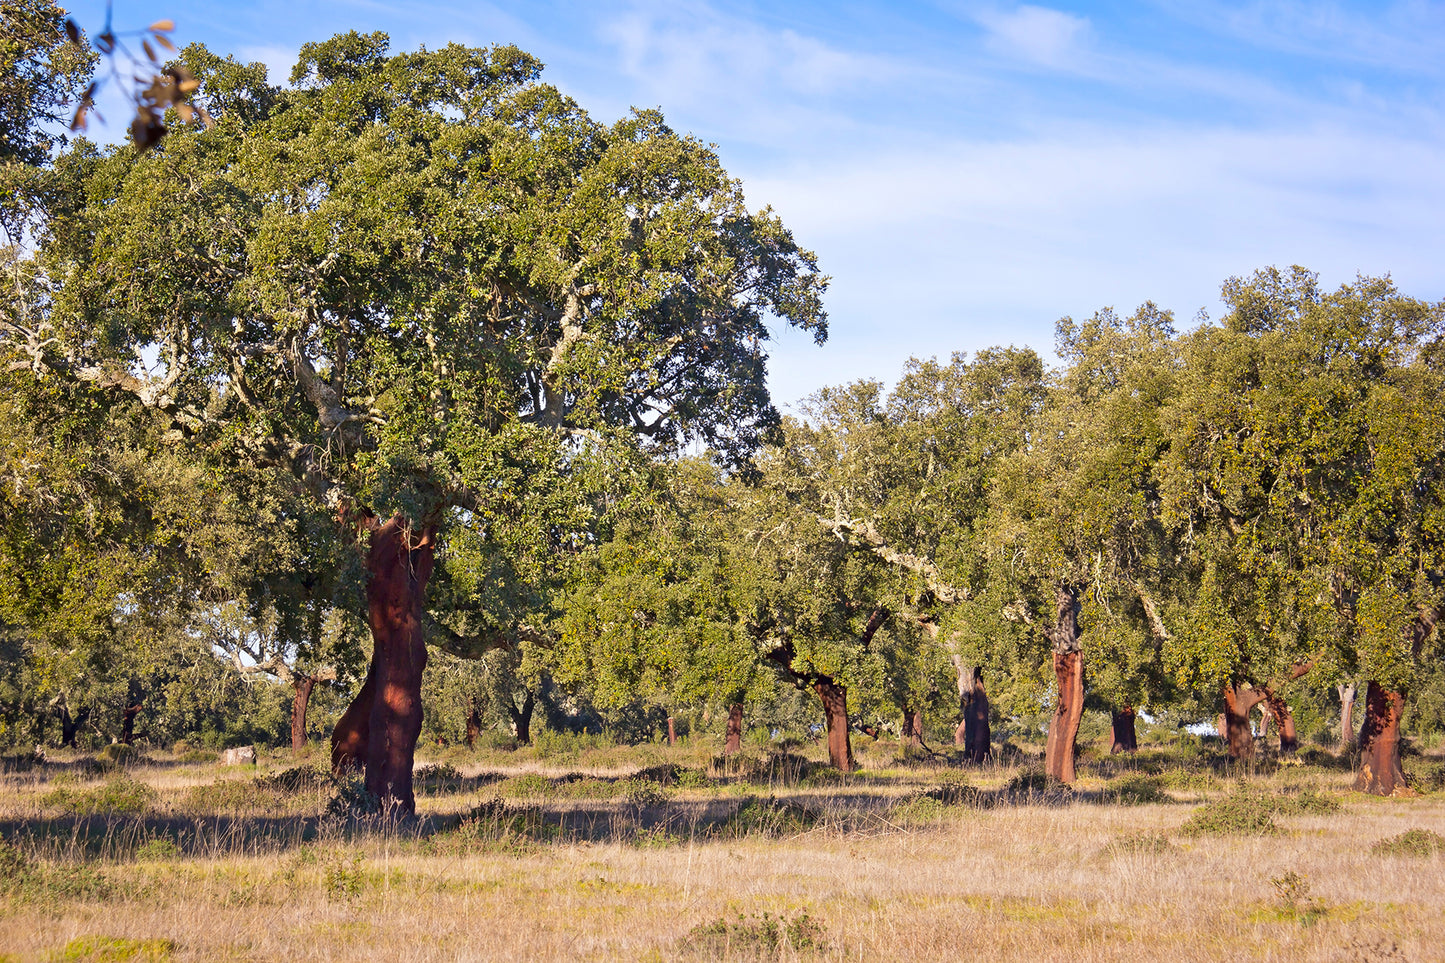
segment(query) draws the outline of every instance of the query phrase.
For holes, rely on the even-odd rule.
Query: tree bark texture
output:
[[[1337,686],[1337,692],[1341,701],[1341,744],[1347,746],[1356,744],[1356,736],[1353,725],[1353,711],[1357,688],[1354,682]]]
[[[1281,753],[1294,753],[1299,748],[1295,724],[1288,703],[1270,687],[1264,687],[1265,702],[1268,707],[1268,717],[1273,717],[1278,731]]]
[[[310,697],[316,681],[315,677],[297,672],[293,678],[294,691],[291,724],[291,739],[293,752],[299,752],[307,746],[306,719]]]
[[[1229,759],[1237,760],[1254,756],[1255,742],[1251,729],[1249,718],[1254,707],[1265,698],[1264,693],[1247,684],[1236,686],[1227,684],[1223,691],[1225,705],[1224,720],[1224,731]]]
[[[676,745],[676,731],[675,720],[673,716],[667,716],[667,741],[669,746]]]
[[[1387,690],[1372,680],[1368,684],[1365,703],[1365,716],[1359,735],[1360,767],[1354,786],[1355,790],[1381,796],[1407,796],[1415,794],[1408,786],[1401,767],[1400,742],[1400,723],[1405,700],[1403,692]]]
[[[846,700],[847,692],[846,687],[838,683],[830,676],[822,675],[815,681],[814,688],[822,703],[825,716],[829,761],[832,766],[844,772],[851,771],[854,763],[851,745]]]
[[[122,731],[121,742],[127,745],[133,745],[135,719],[143,707],[138,701],[136,704],[124,706],[122,713]]]
[[[479,709],[474,699],[470,705],[470,710],[466,720],[465,746],[469,749],[474,749],[482,728],[482,721]]]
[[[1137,752],[1136,711],[1130,706],[1126,706],[1112,714],[1111,753],[1130,752]]]
[[[964,710],[963,733],[963,743],[966,760],[975,763],[983,763],[991,753],[991,732],[989,718],[990,707],[980,666],[972,669],[972,687]]]
[[[730,704],[726,726],[725,742],[723,751],[725,755],[730,755],[740,751],[743,726],[743,706],[740,701]]]
[[[371,529],[371,541],[366,560],[368,617],[374,643],[372,663],[365,685],[332,734],[333,769],[343,768],[351,760],[364,760],[366,789],[380,799],[384,807],[397,807],[407,814],[416,811],[412,780],[415,747],[422,725],[421,683],[427,660],[422,618],[425,589],[434,565],[435,529],[427,528],[418,539],[405,519],[399,515]]]
[[[532,719],[535,703],[535,696],[529,688],[525,693],[523,703],[520,708],[515,705],[515,700],[509,697],[507,707],[509,716],[513,725],[516,740],[519,745],[531,745],[530,724]]]
[[[1049,777],[1064,782],[1073,782],[1075,777],[1074,755],[1077,733],[1083,709],[1083,664],[1078,623],[1079,605],[1076,592],[1072,586],[1065,584],[1058,587],[1056,620],[1045,632],[1053,649],[1053,665],[1058,686],[1055,711],[1051,720],[1046,745],[1045,769]]]

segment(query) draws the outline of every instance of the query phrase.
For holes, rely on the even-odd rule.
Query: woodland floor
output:
[[[1085,760],[1074,790],[1046,785],[1027,756],[978,768],[899,760],[896,743],[860,746],[863,771],[845,777],[810,760],[816,750],[779,756],[754,750],[743,763],[718,771],[701,749],[655,747],[445,754],[418,772],[418,820],[388,825],[350,812],[355,786],[334,786],[285,752],[266,753],[257,767],[221,767],[203,755],[154,754],[115,768],[91,756],[62,756],[32,767],[10,759],[0,790],[0,960],[926,960],[962,956],[983,960],[1357,961],[1445,959],[1445,851],[1445,789],[1403,800],[1351,794],[1349,763],[1314,748],[1300,760],[1232,768],[1195,747]],[[1378,846],[1418,829],[1389,852]]]

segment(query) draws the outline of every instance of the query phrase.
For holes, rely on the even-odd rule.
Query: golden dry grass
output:
[[[1085,771],[1083,800],[991,807],[889,804],[948,775],[933,769],[874,771],[840,785],[772,787],[829,817],[779,837],[709,833],[703,807],[735,808],[744,794],[770,790],[716,785],[677,790],[648,808],[616,798],[546,800],[550,820],[519,832],[466,833],[454,816],[497,794],[496,782],[419,800],[431,822],[388,832],[353,823],[310,823],[289,835],[274,828],[316,812],[322,800],[302,794],[260,842],[242,832],[176,855],[163,844],[133,852],[145,839],[199,823],[182,811],[186,793],[219,779],[248,780],[248,773],[195,766],[132,771],[160,793],[145,816],[92,817],[108,856],[83,858],[75,833],[39,842],[36,827],[68,825],[44,799],[52,782],[31,775],[7,776],[0,807],[5,833],[51,881],[0,896],[0,947],[16,959],[333,960],[656,960],[691,959],[919,960],[961,956],[992,960],[1348,961],[1445,959],[1445,856],[1371,856],[1372,844],[1413,828],[1445,833],[1445,794],[1381,801],[1347,793],[1348,773],[1297,766],[1253,780],[1265,793],[1307,783],[1342,801],[1342,813],[1275,817],[1283,832],[1273,837],[1183,837],[1177,831],[1209,789],[1174,791],[1175,802],[1122,807],[1101,802],[1102,775]],[[1001,785],[1018,773],[1003,767],[963,774],[975,786]],[[78,865],[105,882],[95,890],[63,876]],[[524,770],[553,776],[567,770],[532,762]],[[1149,832],[1150,846],[1117,845]],[[76,779],[72,790],[105,785]]]

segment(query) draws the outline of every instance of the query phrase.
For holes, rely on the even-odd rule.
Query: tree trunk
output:
[[[1355,745],[1356,740],[1353,725],[1353,709],[1357,688],[1355,683],[1337,685],[1337,692],[1341,701],[1341,744],[1345,746]]]
[[[1267,701],[1261,705],[1261,720],[1257,740],[1262,743],[1267,741],[1268,732],[1271,718],[1273,717],[1271,709]]]
[[[966,760],[975,763],[983,763],[991,753],[991,732],[989,718],[990,707],[983,680],[981,667],[973,667],[972,672],[972,687],[966,707],[963,725],[963,742]]]
[[[954,738],[954,746],[961,747],[967,746],[968,722],[968,711],[973,692],[973,668],[964,664],[962,658],[955,654],[950,657],[956,669],[956,679],[959,701],[960,721],[955,731]]]
[[[306,717],[310,698],[316,679],[312,676],[299,673],[295,673],[293,677],[294,690],[291,724],[291,739],[293,752],[301,752],[307,746]]]
[[[520,709],[515,706],[514,699],[509,697],[507,707],[513,726],[516,739],[519,745],[527,745],[531,744],[530,727],[535,702],[533,692],[529,688],[525,693],[523,704]]]
[[[740,701],[730,704],[726,727],[725,743],[723,751],[725,755],[730,755],[740,751],[743,726],[743,706]]]
[[[121,742],[127,745],[132,745],[134,738],[134,723],[136,717],[142,709],[142,704],[138,702],[136,704],[123,707],[122,718],[122,731]]]
[[[920,747],[923,742],[923,717],[922,710],[914,707],[905,707],[901,733],[904,744],[908,746]]]
[[[425,590],[434,564],[435,530],[429,526],[415,542],[409,523],[399,514],[381,525],[373,524],[366,562],[368,617],[374,643],[372,663],[365,685],[332,734],[333,769],[351,759],[365,759],[365,788],[382,802],[384,808],[398,807],[407,814],[415,812],[412,772],[416,745],[422,726],[421,684],[427,658],[422,619]]]
[[[1236,686],[1227,684],[1223,691],[1225,705],[1224,726],[1229,758],[1235,760],[1248,758],[1254,755],[1254,738],[1251,730],[1249,718],[1251,711],[1264,697],[1263,693],[1247,684]]]
[[[1058,695],[1055,712],[1051,720],[1046,746],[1046,772],[1051,778],[1067,783],[1075,780],[1074,749],[1083,706],[1083,671],[1082,654],[1078,651],[1053,653],[1053,661],[1058,687]]]
[[[1268,712],[1267,718],[1274,717],[1279,736],[1281,753],[1291,754],[1297,751],[1298,747],[1297,733],[1291,711],[1286,701],[1269,687],[1265,687],[1264,694]]]
[[[676,743],[676,730],[674,717],[669,715],[667,718],[667,741],[669,746],[674,746]]]
[[[826,674],[819,677],[813,686],[822,703],[825,715],[829,760],[830,764],[841,771],[851,771],[854,765],[849,729],[846,700],[847,689]]]
[[[376,665],[374,658],[360,690],[334,728],[331,738],[331,758],[333,775],[338,776],[350,769],[364,769],[366,763],[375,690]]]
[[[1354,786],[1356,791],[1385,796],[1411,796],[1416,794],[1408,786],[1401,767],[1400,744],[1400,724],[1404,703],[1404,693],[1388,691],[1372,680],[1368,683],[1365,708],[1365,718],[1359,735],[1360,767]]]
[[[86,723],[91,711],[89,706],[82,706],[72,719],[67,706],[62,706],[61,711],[62,738],[61,747],[76,748],[77,731]]]
[[[1137,752],[1136,715],[1135,710],[1130,706],[1126,706],[1112,714],[1112,726],[1111,753],[1130,752]]]
[[[1083,666],[1078,623],[1079,605],[1074,587],[1062,583],[1057,590],[1055,623],[1044,631],[1052,644],[1053,664],[1058,687],[1055,712],[1051,720],[1046,745],[1045,769],[1049,777],[1064,782],[1072,782],[1075,777],[1074,760],[1075,744],[1083,707]]]
[[[471,704],[469,713],[466,719],[466,727],[465,744],[468,749],[474,749],[481,730],[482,719],[476,703],[474,699]]]

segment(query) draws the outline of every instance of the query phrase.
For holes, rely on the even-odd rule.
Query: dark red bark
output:
[[[1053,663],[1058,685],[1058,696],[1047,739],[1045,766],[1047,775],[1062,782],[1072,782],[1075,778],[1074,753],[1077,734],[1083,707],[1082,654],[1077,651],[1054,653]]]
[[[1112,714],[1111,753],[1128,752],[1137,752],[1136,714],[1134,709],[1128,705]]]
[[[741,702],[735,702],[730,705],[726,726],[726,737],[723,751],[726,756],[740,751],[743,726],[743,706]]]
[[[1281,753],[1295,753],[1298,748],[1297,732],[1291,711],[1286,701],[1269,687],[1265,687],[1264,691],[1266,704],[1269,710],[1266,718],[1273,717],[1278,731]]]
[[[531,743],[530,729],[535,703],[534,695],[530,689],[525,692],[523,703],[521,707],[516,706],[513,698],[506,699],[508,712],[518,745],[527,745]]]
[[[307,746],[306,719],[310,697],[316,681],[313,676],[296,673],[293,678],[294,691],[291,724],[291,737],[293,752],[299,752]]]
[[[854,764],[850,738],[846,699],[847,689],[827,675],[820,675],[814,684],[814,688],[822,703],[825,715],[827,741],[830,764],[841,771],[851,771]]]
[[[367,682],[332,734],[333,768],[340,768],[351,760],[364,759],[366,789],[378,798],[386,808],[396,807],[407,814],[416,811],[412,780],[415,748],[422,726],[421,683],[427,660],[422,617],[425,590],[434,563],[435,531],[429,527],[418,537],[400,514],[380,525],[370,521],[371,543],[366,557],[368,618],[373,638],[373,659]]]
[[[1225,685],[1223,692],[1225,705],[1224,720],[1224,733],[1229,758],[1238,760],[1253,757],[1255,746],[1249,720],[1250,713],[1257,704],[1265,698],[1264,693],[1247,684],[1237,686]]]
[[[1400,742],[1400,723],[1404,705],[1404,693],[1385,689],[1372,680],[1368,684],[1365,705],[1365,718],[1359,735],[1360,767],[1354,786],[1357,791],[1384,796],[1408,796],[1416,794],[1408,786],[1401,765]]]
[[[1053,649],[1053,666],[1057,682],[1057,699],[1046,742],[1045,768],[1049,777],[1065,782],[1072,782],[1075,777],[1074,758],[1077,733],[1083,709],[1083,664],[1078,623],[1079,605],[1076,592],[1072,586],[1065,584],[1058,586],[1056,601],[1056,620],[1045,631]]]
[[[331,738],[331,758],[333,774],[338,776],[349,769],[364,769],[366,762],[370,732],[370,724],[374,699],[376,667],[374,659],[362,687],[334,728]]]
[[[972,673],[972,687],[964,710],[963,733],[963,743],[966,759],[971,762],[978,763],[985,761],[991,752],[991,731],[989,719],[990,707],[980,667],[974,667]]]
[[[674,717],[668,715],[667,720],[667,741],[669,746],[675,745],[677,740],[675,721]]]

